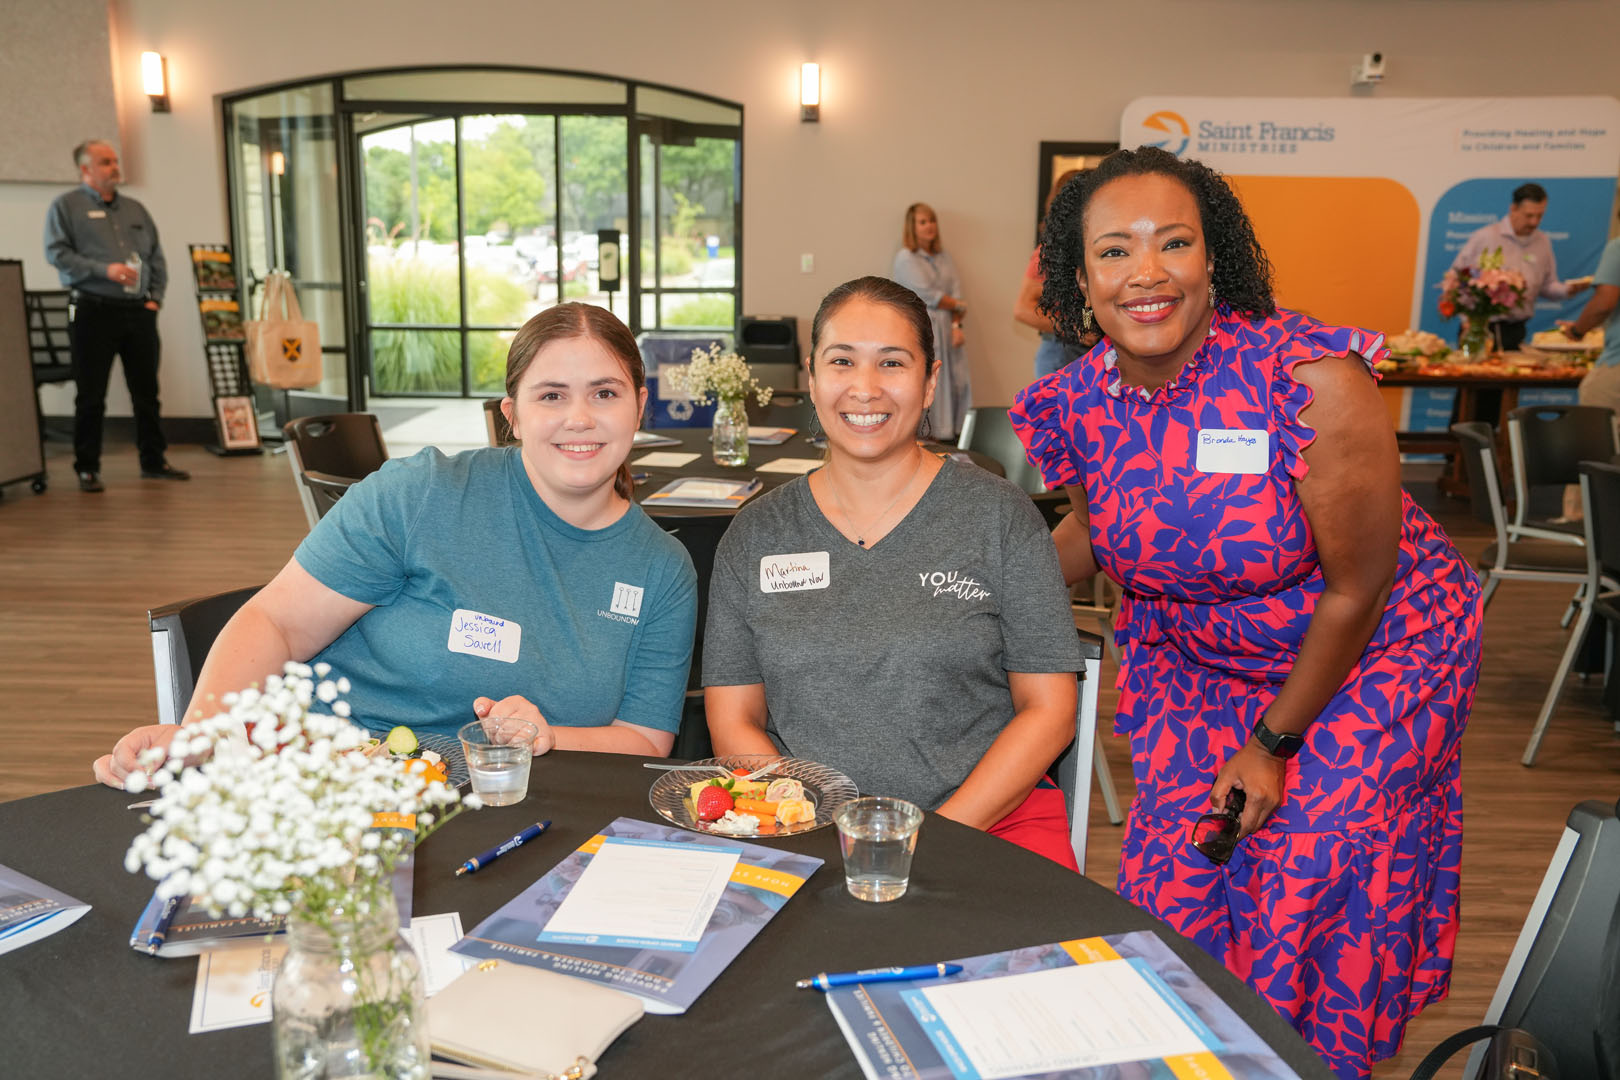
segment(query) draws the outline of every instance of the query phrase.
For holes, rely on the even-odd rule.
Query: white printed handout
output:
[[[199,956],[189,1033],[196,1034],[267,1022],[272,1016],[271,996],[275,977],[287,950],[286,938],[279,936],[269,943],[262,939],[201,952]],[[422,968],[426,993],[430,998],[477,962],[449,950],[464,935],[458,912],[437,915],[415,917],[404,931]]]
[[[1157,1059],[1220,1049],[1218,1040],[1143,960],[1120,959],[905,991],[901,997],[956,1076],[995,1080],[1113,1064]]]
[[[765,593],[778,593],[825,589],[829,587],[830,581],[829,553],[825,551],[770,555],[762,557],[760,563],[760,590]]]
[[[631,465],[652,468],[679,468],[689,464],[701,456],[697,453],[672,451],[652,451],[631,462]]]
[[[1267,430],[1223,429],[1200,429],[1197,436],[1195,467],[1199,472],[1223,474],[1264,474],[1269,464],[1269,436]]]
[[[693,953],[734,870],[742,849],[607,837],[539,935],[538,941],[646,948]]]
[[[521,643],[521,626],[514,621],[465,609],[457,609],[452,612],[448,642],[449,651],[515,664],[518,659]]]
[[[784,473],[802,475],[818,469],[825,463],[820,459],[792,457],[783,457],[757,466],[755,471],[762,473]]]

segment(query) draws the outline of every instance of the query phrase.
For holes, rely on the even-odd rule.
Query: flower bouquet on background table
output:
[[[728,466],[742,466],[748,463],[748,423],[744,402],[749,395],[755,396],[761,407],[769,404],[773,390],[762,386],[754,379],[744,358],[716,343],[708,349],[694,349],[689,363],[683,366],[667,365],[659,373],[674,393],[687,395],[697,404],[717,403],[713,423],[713,457],[717,464]]]
[[[150,750],[141,762],[153,775],[132,774],[129,791],[158,790],[146,830],[135,838],[125,858],[125,868],[157,879],[159,900],[191,902],[220,917],[286,920],[290,947],[275,980],[272,999],[277,1077],[426,1076],[429,1056],[420,964],[401,935],[392,879],[419,842],[464,808],[477,808],[476,796],[463,798],[439,779],[428,779],[402,758],[368,755],[369,734],[348,719],[347,680],[330,678],[328,665],[288,664],[284,675],[221,699],[226,711],[182,727],[167,749]]]
[[[1504,269],[1501,248],[1480,255],[1478,266],[1448,270],[1442,278],[1438,310],[1444,318],[1462,317],[1458,348],[1464,362],[1476,362],[1485,358],[1491,350],[1489,322],[1512,311],[1523,299],[1527,288],[1526,279],[1517,271]]]

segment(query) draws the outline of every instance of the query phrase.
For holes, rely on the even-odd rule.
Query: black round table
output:
[[[823,458],[824,450],[810,442],[810,435],[798,430],[786,442],[774,445],[751,443],[749,465],[738,467],[716,465],[712,457],[711,430],[708,426],[684,428],[657,429],[654,434],[678,440],[679,446],[635,447],[629,458],[632,471],[647,478],[637,484],[636,497],[651,516],[658,520],[685,518],[729,518],[735,515],[737,508],[703,508],[673,507],[645,503],[645,497],[678,478],[746,479],[759,478],[762,492],[780,486],[801,474],[776,472],[757,472],[757,466],[783,458]],[[921,445],[934,452],[965,456],[975,464],[999,476],[1005,476],[1005,468],[993,458],[977,452],[959,450],[952,446],[924,441]],[[674,468],[637,465],[637,460],[656,452],[695,453],[700,456],[688,464]]]
[[[1290,1027],[1253,992],[1190,942],[1114,893],[1021,848],[930,813],[921,830],[909,893],[901,901],[874,905],[854,900],[845,890],[836,833],[832,828],[774,842],[822,858],[825,863],[684,1016],[648,1015],[622,1035],[600,1060],[602,1075],[628,1078],[701,1076],[746,1067],[774,1077],[861,1078],[861,1072],[821,995],[794,989],[794,980],[821,972],[923,963],[1080,937],[1155,930],[1303,1079],[1331,1080],[1331,1073]],[[189,1036],[196,961],[147,957],[129,948],[129,932],[151,892],[152,881],[123,871],[122,858],[142,816],[124,808],[135,797],[92,785],[0,804],[0,862],[94,906],[81,920],[54,935],[0,957],[0,1016],[5,1020],[4,1075],[34,1079],[112,1076],[164,1080],[268,1077],[273,1067],[269,1024]],[[639,757],[559,751],[534,761],[529,797],[518,805],[465,813],[423,844],[416,855],[414,911],[422,916],[457,910],[467,931],[618,816],[657,820],[646,798],[655,777]],[[458,862],[543,817],[554,822],[548,834],[466,878],[452,876]]]

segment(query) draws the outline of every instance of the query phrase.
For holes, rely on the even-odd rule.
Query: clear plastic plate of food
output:
[[[692,831],[743,838],[772,838],[802,834],[830,825],[837,810],[858,795],[854,783],[840,771],[814,761],[767,755],[729,755],[692,762],[690,767],[663,772],[652,784],[648,798],[653,810],[672,824]],[[725,795],[703,795],[703,788],[719,788]],[[742,780],[742,775],[766,769],[750,780]],[[720,766],[732,773],[728,776],[709,766]]]
[[[421,757],[424,751],[431,751],[439,756],[441,767],[446,775],[446,783],[453,788],[467,783],[469,776],[463,748],[459,740],[454,735],[431,733],[415,733],[416,747],[407,754],[399,755],[408,759]],[[387,755],[389,751],[380,738],[374,738],[365,751],[369,755]]]

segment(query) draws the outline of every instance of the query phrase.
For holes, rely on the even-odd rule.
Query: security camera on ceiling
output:
[[[1384,55],[1380,52],[1373,52],[1362,56],[1359,62],[1351,67],[1352,85],[1380,83],[1383,79],[1385,74]]]

